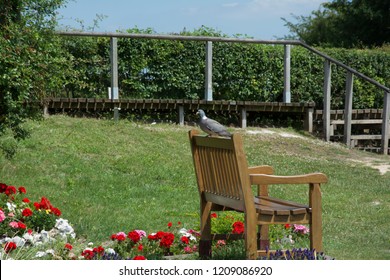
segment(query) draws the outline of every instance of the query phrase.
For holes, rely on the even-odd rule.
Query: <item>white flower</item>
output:
[[[108,254],[115,254],[115,250],[111,248],[109,248],[104,251]]]
[[[189,233],[187,229],[183,228],[179,230],[179,232],[181,235],[186,237],[193,241],[196,241],[196,237],[190,233]]]
[[[32,235],[28,233],[25,233],[23,236],[24,239],[28,242],[34,243],[34,239]]]
[[[292,237],[290,234],[288,237],[284,236],[281,240],[281,243],[284,244],[294,244],[295,242],[292,238]]]
[[[26,241],[25,239],[18,236],[16,236],[12,238],[12,242],[14,242],[17,246],[18,247],[23,247],[25,245]]]
[[[35,256],[36,258],[40,258],[46,256],[47,254],[47,253],[42,251],[38,251]]]
[[[93,242],[89,242],[88,245],[88,246],[93,247]],[[92,250],[92,249],[91,248],[91,250]]]
[[[55,252],[53,249],[48,249],[47,251],[46,249],[46,254],[50,254],[54,256]]]
[[[12,203],[8,202],[6,204],[9,211],[12,212],[16,209],[16,205]]]

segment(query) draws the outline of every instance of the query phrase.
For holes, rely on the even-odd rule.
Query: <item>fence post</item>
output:
[[[292,102],[291,101],[290,81],[290,77],[291,53],[291,45],[284,45],[284,87],[283,98],[283,102],[288,103]]]
[[[383,117],[382,126],[382,137],[381,141],[382,153],[386,155],[388,154],[389,142],[389,135],[390,129],[389,129],[390,105],[390,92],[384,91],[384,99],[383,112],[382,119]]]
[[[330,142],[330,120],[331,98],[331,64],[330,60],[325,59],[324,64],[324,94],[323,115],[323,122],[324,140],[328,142],[329,140]]]
[[[212,81],[212,41],[207,41],[206,46],[206,60],[205,79],[205,100],[207,101],[211,101],[213,100]]]
[[[118,67],[117,46],[117,38],[115,37],[110,37],[110,50],[111,70],[111,99],[112,101],[117,100],[119,99],[118,80]],[[119,118],[119,109],[115,105],[114,110],[114,119],[116,122]]]
[[[344,143],[349,147],[351,147],[351,131],[352,111],[353,91],[353,73],[348,71],[347,70],[346,89],[345,101],[344,122]]]

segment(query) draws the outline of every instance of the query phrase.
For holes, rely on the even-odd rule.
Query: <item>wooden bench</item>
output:
[[[192,129],[189,134],[200,199],[200,227],[201,235],[199,247],[199,253],[202,258],[211,258],[211,247],[213,238],[211,234],[211,211],[237,211],[245,213],[245,230],[244,234],[246,255],[247,259],[255,259],[261,255],[265,255],[269,246],[268,234],[269,224],[310,224],[310,247],[318,252],[322,250],[322,213],[320,184],[327,182],[327,177],[321,173],[316,173],[294,176],[273,176],[273,167],[265,166],[248,167],[241,135],[235,134],[230,138],[200,136],[198,131]],[[270,197],[268,193],[268,186],[276,184],[308,184],[309,188],[308,197],[308,205],[293,202]],[[257,193],[253,192],[251,185],[257,185]]]

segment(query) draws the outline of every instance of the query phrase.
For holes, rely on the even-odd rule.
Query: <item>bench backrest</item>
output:
[[[249,196],[248,189],[250,190],[250,186],[247,163],[245,155],[243,151],[241,135],[237,134],[233,134],[231,138],[226,138],[199,136],[197,130],[191,130],[189,133],[192,149],[195,171],[197,178],[198,186],[200,194],[205,200],[220,205],[232,208],[243,212],[245,208],[245,198]],[[253,202],[253,194],[251,199]]]

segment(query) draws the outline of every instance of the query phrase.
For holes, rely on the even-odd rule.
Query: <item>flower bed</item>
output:
[[[148,233],[139,229],[134,229],[127,232],[118,232],[111,235],[103,244],[96,246],[92,243],[85,244],[77,239],[73,228],[69,222],[61,217],[61,211],[52,205],[48,198],[42,197],[38,202],[31,202],[27,195],[26,187],[17,188],[0,182],[0,242],[2,246],[0,259],[54,259],[73,260],[77,259],[92,260],[134,259],[132,260],[190,258],[197,259],[198,244],[200,235],[198,231],[193,229],[188,229],[179,221],[175,225],[169,221],[165,230]],[[240,214],[223,212],[219,213],[212,213],[212,225],[213,233],[224,234],[228,233],[233,237],[226,240],[216,240],[213,244],[213,255],[215,259],[244,259],[245,255],[242,237],[245,229],[243,221],[244,217]],[[268,259],[317,259],[323,256],[313,251],[293,249],[297,245],[303,245],[308,242],[308,235],[309,229],[301,225],[285,225],[280,227],[272,226],[270,234],[271,244],[277,248],[283,250],[269,255]],[[238,236],[242,239],[233,238]]]

